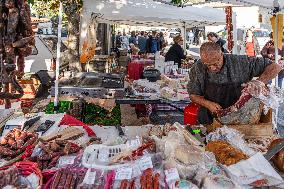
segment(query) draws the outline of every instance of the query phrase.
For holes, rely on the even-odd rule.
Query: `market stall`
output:
[[[121,117],[118,104],[154,104],[148,107],[152,112],[166,109],[173,112],[183,112],[185,107],[190,103],[187,85],[189,81],[188,74],[188,67],[179,68],[172,62],[164,62],[161,57],[156,57],[154,66],[152,61],[137,58],[130,63],[129,78],[125,79],[124,74],[90,73],[81,73],[73,75],[65,75],[60,79],[58,71],[56,84],[51,91],[51,95],[55,97],[55,104],[52,98],[43,101],[31,109],[30,113],[26,114],[15,111],[6,111],[0,112],[1,139],[0,144],[0,188],[42,188],[46,189],[67,188],[141,189],[174,189],[178,188],[195,189],[217,189],[221,188],[232,189],[269,187],[284,188],[283,173],[283,138],[279,137],[272,129],[272,118],[270,108],[276,108],[283,98],[283,92],[272,87],[262,91],[263,96],[258,98],[245,91],[237,102],[228,108],[218,111],[213,124],[209,125],[187,125],[176,123],[175,119],[167,114],[162,117],[158,117],[159,124],[138,126],[121,126]],[[84,10],[94,8],[101,11],[98,20],[102,20],[116,23],[125,22],[132,23],[132,19],[137,19],[136,24],[143,18],[142,25],[150,21],[154,24],[153,18],[158,14],[157,18],[168,23],[173,24],[188,14],[188,10],[195,11],[191,19],[196,21],[185,23],[189,25],[215,23],[211,18],[205,18],[210,21],[204,21],[198,16],[207,14],[191,8],[179,9],[181,15],[177,16],[170,12],[170,7],[161,4],[161,9],[150,9],[157,4],[152,2],[143,14],[140,6],[147,6],[143,3],[120,7],[115,0],[102,5],[100,1],[92,1]],[[139,65],[138,74],[131,71],[133,65]],[[119,14],[128,12],[128,21]],[[117,20],[107,20],[109,15],[115,15]],[[164,11],[168,11],[172,19],[167,19]],[[151,69],[145,69],[146,65],[151,65]],[[112,2],[117,6],[112,8]],[[211,17],[213,13],[208,10]]]
[[[11,186],[16,187],[41,188],[126,188],[209,188],[220,188],[271,187],[282,188],[284,182],[281,176],[282,166],[281,151],[271,159],[272,147],[278,144],[282,140],[273,135],[266,143],[256,142],[248,139],[247,134],[228,127],[221,127],[210,131],[203,126],[184,127],[178,123],[161,125],[146,125],[142,127],[118,127],[87,125],[66,114],[50,115],[42,113],[27,115],[23,130],[15,128],[2,133],[0,148],[0,173],[2,177],[1,187]],[[40,117],[36,121],[32,121],[35,117]]]

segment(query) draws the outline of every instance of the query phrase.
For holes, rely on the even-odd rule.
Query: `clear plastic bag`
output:
[[[168,136],[163,138],[163,139],[165,142],[165,151],[164,151],[166,158],[173,157],[175,152],[175,150],[179,145],[184,144],[185,144],[185,140],[183,136],[183,135],[178,132],[174,131],[170,131],[168,134]]]
[[[227,177],[223,175],[216,175],[212,176],[209,176],[204,178],[202,184],[201,189],[221,189],[219,188],[226,189],[242,189],[242,187]]]
[[[177,188],[182,189],[199,189],[196,185],[186,180],[181,180],[176,184],[177,186]]]
[[[265,111],[267,112],[269,108],[276,109],[277,109],[284,100],[284,90],[272,85],[268,85],[268,86],[267,90],[262,90],[260,94],[258,96],[254,96],[259,99],[260,99],[263,104],[264,102],[265,107]]]
[[[88,169],[86,172],[86,173],[82,182],[77,187],[77,189],[84,189],[101,188],[104,184],[104,175],[103,171],[95,169]]]
[[[198,170],[201,169],[210,170],[210,168],[216,166],[216,160],[214,154],[213,154],[209,152],[203,152],[198,149],[194,151],[194,147],[189,147],[189,148],[184,146],[184,152],[182,153],[177,149],[175,158],[176,166],[182,179],[192,179],[196,175]]]
[[[236,130],[231,128],[229,128],[226,126],[219,128],[216,131],[211,133],[207,135],[206,139],[207,143],[211,141],[219,141],[217,140],[225,141],[232,145],[234,147],[239,149],[247,155],[250,156],[252,156],[257,153],[256,152],[248,146],[243,138],[243,134]]]
[[[222,168],[215,164],[216,165],[210,164],[205,164],[204,166],[200,166],[196,171],[196,173],[193,180],[196,185],[201,186],[203,181],[206,177],[212,176],[223,175],[221,176],[226,176],[226,174],[224,170]]]

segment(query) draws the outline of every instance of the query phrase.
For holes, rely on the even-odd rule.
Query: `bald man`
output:
[[[208,42],[201,45],[200,52],[201,60],[197,61],[193,66],[189,74],[190,81],[188,85],[188,92],[189,92],[191,101],[201,106],[198,115],[198,120],[199,124],[211,124],[213,121],[213,116],[218,110],[226,108],[234,104],[238,100],[241,95],[242,88],[242,84],[249,84],[252,91],[262,85],[266,84],[275,77],[281,71],[281,67],[268,59],[265,59],[261,57],[249,57],[241,55],[223,54],[221,48],[218,44],[212,42]],[[258,77],[257,81],[252,81],[253,77]]]

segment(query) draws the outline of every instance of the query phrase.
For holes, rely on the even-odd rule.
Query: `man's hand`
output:
[[[212,102],[208,101],[208,103],[206,107],[208,109],[209,109],[210,112],[215,113],[219,110],[223,109],[222,108],[220,105],[214,102]]]
[[[257,97],[262,93],[263,93],[265,89],[265,84],[261,81],[257,80],[253,80],[247,83],[242,85],[244,87],[245,87],[242,92],[246,92],[252,95],[253,96]]]
[[[206,100],[203,96],[195,95],[190,95],[190,97],[191,101],[197,104],[206,108],[211,112],[214,114],[215,113],[219,110],[222,110],[222,107],[218,104],[214,102]]]

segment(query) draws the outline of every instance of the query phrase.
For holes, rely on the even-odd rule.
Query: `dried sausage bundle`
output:
[[[36,133],[29,132],[18,130],[20,129],[13,129],[5,136],[1,139],[0,144],[0,157],[1,159],[10,160],[18,156],[23,153],[26,149],[28,147],[36,142],[38,137]]]
[[[158,173],[154,174],[153,169],[146,169],[143,173],[140,179],[141,189],[159,189],[159,182],[160,174]]]
[[[77,145],[68,141],[62,140],[55,140],[45,143],[41,143],[39,144],[39,148],[42,149],[42,153],[38,156],[32,157],[30,160],[38,163],[39,167],[41,170],[45,169],[49,169],[55,167],[59,158],[62,156],[72,154],[79,152],[79,150],[82,148]]]
[[[92,176],[88,175],[88,170],[84,168],[85,169],[77,169],[67,168],[65,169],[60,169],[56,174],[50,188],[53,189],[73,188],[82,189],[96,189],[103,188],[104,183],[104,179],[103,172],[99,170],[91,169],[93,175]]]
[[[18,67],[22,69],[24,65],[23,57],[25,57],[31,54],[31,50],[35,43],[33,31],[32,29],[30,8],[28,4],[27,0],[6,0],[0,2],[0,27],[1,31],[0,37],[4,39],[0,41],[0,50],[2,54],[3,52],[5,62],[9,64],[14,64],[16,61],[16,56],[20,57],[17,62],[19,64]],[[22,72],[24,70],[18,70]]]
[[[160,185],[160,180],[164,180],[161,177],[160,173],[156,172],[154,172],[152,168],[147,168],[149,169],[144,170],[141,175],[136,177],[129,180],[125,179],[121,180],[116,180],[115,177],[115,173],[113,172],[109,173],[108,176],[109,180],[106,180],[105,187],[105,188],[109,188],[128,189],[138,189],[136,188],[145,189],[157,189],[161,188]]]
[[[6,170],[2,171],[0,171],[0,188],[4,188],[6,186],[10,185],[18,188],[19,187],[21,186],[20,181],[20,175],[19,170],[15,167],[14,166]]]

